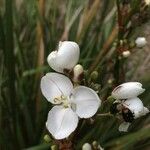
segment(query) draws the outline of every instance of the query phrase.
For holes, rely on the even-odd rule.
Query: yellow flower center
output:
[[[62,107],[68,108],[70,106],[70,102],[68,101],[68,97],[63,95],[60,96],[55,98],[54,99],[55,104],[60,104],[64,106]]]

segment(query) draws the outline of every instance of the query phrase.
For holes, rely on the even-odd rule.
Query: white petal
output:
[[[82,147],[82,150],[92,150],[92,148],[90,144],[89,143],[85,143]]]
[[[48,117],[46,124],[46,126],[49,131],[54,137],[56,139],[63,139],[67,137],[76,129],[78,122],[78,116],[73,112],[71,108],[65,108],[62,106],[57,106],[53,107],[49,112]]]
[[[148,108],[144,107],[143,109],[143,113],[142,111],[141,116],[143,116],[150,112]]]
[[[83,86],[79,86],[75,88],[72,94],[72,103],[75,103],[76,105],[76,110],[75,110],[79,117],[82,118],[89,118],[93,116],[97,111],[101,103],[101,101],[95,91],[87,87]]]
[[[51,52],[48,57],[47,59],[48,63],[52,69],[53,67],[53,69],[58,72],[62,72],[63,74],[63,70],[66,69],[73,69],[73,68],[77,63],[79,59],[80,52],[78,44],[74,42],[70,41],[63,41],[65,42],[60,42],[59,45],[58,51]]]
[[[61,65],[60,67],[59,62],[57,58],[57,53],[59,52],[56,51],[54,51],[50,53],[47,58],[47,61],[50,67],[54,70],[58,72],[59,72],[63,73],[63,68],[61,68]]]
[[[118,130],[121,132],[127,132],[130,125],[130,123],[128,122],[125,122],[121,123]]]
[[[52,103],[54,103],[54,98],[60,97],[62,95],[69,96],[73,88],[73,86],[69,78],[61,74],[55,73],[47,73],[43,78],[42,76],[41,83],[41,89],[42,93],[45,97],[46,99]]]
[[[116,87],[112,92],[112,96],[116,99],[126,99],[136,97],[145,91],[146,90],[142,88],[142,84],[138,82],[126,82],[128,83],[124,83]]]
[[[124,102],[123,105],[129,109],[132,111],[130,112],[133,112],[135,116],[134,118],[136,119],[137,118],[141,116],[142,116],[144,108],[142,101],[138,98],[137,97],[135,98],[129,99]]]

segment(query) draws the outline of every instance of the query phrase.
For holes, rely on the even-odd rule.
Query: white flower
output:
[[[147,43],[146,39],[144,38],[146,37],[138,37],[135,41],[137,47],[140,48],[144,47]]]
[[[89,118],[93,116],[97,111],[101,103],[101,101],[95,91],[89,88],[84,86],[80,86],[73,88],[73,84],[71,82],[69,78],[61,74],[55,73],[47,73],[41,80],[41,90],[46,99],[53,104],[57,104],[49,111],[48,118],[46,124],[46,126],[49,131],[54,137],[56,139],[62,139],[67,137],[76,129],[78,122],[78,117],[83,118]]]
[[[65,41],[63,42],[59,42],[59,45],[58,50],[51,52],[47,58],[47,61],[51,68],[58,72],[59,72],[63,73],[65,69],[69,70],[73,69],[73,68],[77,63],[79,59],[80,52],[78,44],[74,42],[70,41]]]
[[[82,150],[92,150],[92,148],[90,144],[89,143],[85,143],[82,147]]]
[[[146,90],[142,88],[142,84],[138,82],[126,82],[128,83],[124,83],[116,87],[112,92],[112,96],[116,99],[127,99],[136,97],[145,91]]]
[[[126,121],[122,123],[119,127],[119,131],[127,132],[128,128],[131,123],[132,122],[127,122],[128,118],[131,117],[129,118],[133,117],[133,119],[136,119],[147,114],[148,112],[149,114],[149,110],[145,107],[144,106],[142,102],[139,98],[135,97],[135,98],[128,99],[123,102],[122,101],[122,105],[125,106],[123,107],[129,109],[130,112],[132,112],[123,117],[125,119]],[[127,117],[126,120],[124,117]]]

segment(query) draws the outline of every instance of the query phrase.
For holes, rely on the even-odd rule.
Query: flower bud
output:
[[[98,144],[98,142],[97,141],[93,141],[92,144],[95,150],[96,148],[97,150]]]
[[[147,43],[146,39],[144,38],[146,37],[138,37],[135,41],[137,47],[140,48],[144,47]]]
[[[85,143],[82,147],[82,150],[92,150],[92,148],[90,144],[89,143]]]
[[[57,146],[56,145],[52,145],[51,148],[51,150],[58,150]]]
[[[150,0],[145,0],[145,4],[148,5],[150,5]]]
[[[97,71],[93,71],[90,76],[91,78],[91,80],[96,81],[98,77],[98,72]]]
[[[93,141],[93,143],[92,144],[94,149],[97,150],[104,150],[100,145],[100,143],[99,145],[97,141]]]
[[[130,56],[131,52],[130,54],[130,51],[125,51],[121,54],[124,55],[122,56],[126,58]]]
[[[107,102],[108,100],[111,104],[112,103],[116,100],[112,97],[114,96],[110,96],[107,98]]]
[[[80,52],[78,44],[74,42],[70,41],[66,41],[62,42],[59,42],[58,50],[52,52],[48,55],[47,60],[47,61],[51,68],[58,72],[59,72],[63,73],[65,69],[69,70],[73,69],[73,68],[77,63],[79,59],[79,56]]]
[[[77,65],[73,68],[73,81],[77,83],[81,81],[83,78],[84,71],[82,65],[79,64]]]
[[[52,141],[49,135],[47,133],[44,137],[45,142],[47,142],[48,143]]]

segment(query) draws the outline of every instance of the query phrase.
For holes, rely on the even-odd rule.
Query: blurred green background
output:
[[[146,91],[141,97],[145,106],[149,108],[150,104],[149,98],[150,96],[150,45],[150,9],[145,5],[144,0],[81,0],[0,0],[0,150],[18,150],[22,149],[33,150],[46,150],[50,149],[50,144],[45,143],[43,138],[46,133],[45,122],[47,118],[47,114],[51,107],[49,103],[45,100],[41,94],[39,86],[41,77],[47,72],[52,71],[45,60],[51,51],[57,49],[58,41],[69,40],[77,42],[80,46],[81,55],[79,63],[83,65],[85,69],[91,72],[95,70],[99,71],[99,76],[96,82],[101,85],[100,96],[103,101],[106,100],[114,86],[122,82],[129,81],[140,81],[143,85]],[[150,149],[150,117],[148,115],[136,120],[135,120],[130,128],[128,133],[118,133],[119,122],[115,118],[107,117],[102,117],[98,119],[91,125],[87,122],[81,132],[76,142],[76,149],[80,149],[85,142],[90,142],[97,140],[104,149],[121,150],[131,149],[140,150]],[[116,51],[118,47],[118,41],[125,39],[127,46],[131,45],[138,35],[146,37],[148,43],[143,49],[131,48],[131,55],[127,58],[118,58]],[[118,29],[117,4],[124,5],[125,16],[123,18],[123,25],[127,30],[122,31]],[[102,107],[99,112],[108,112],[108,107]]]

